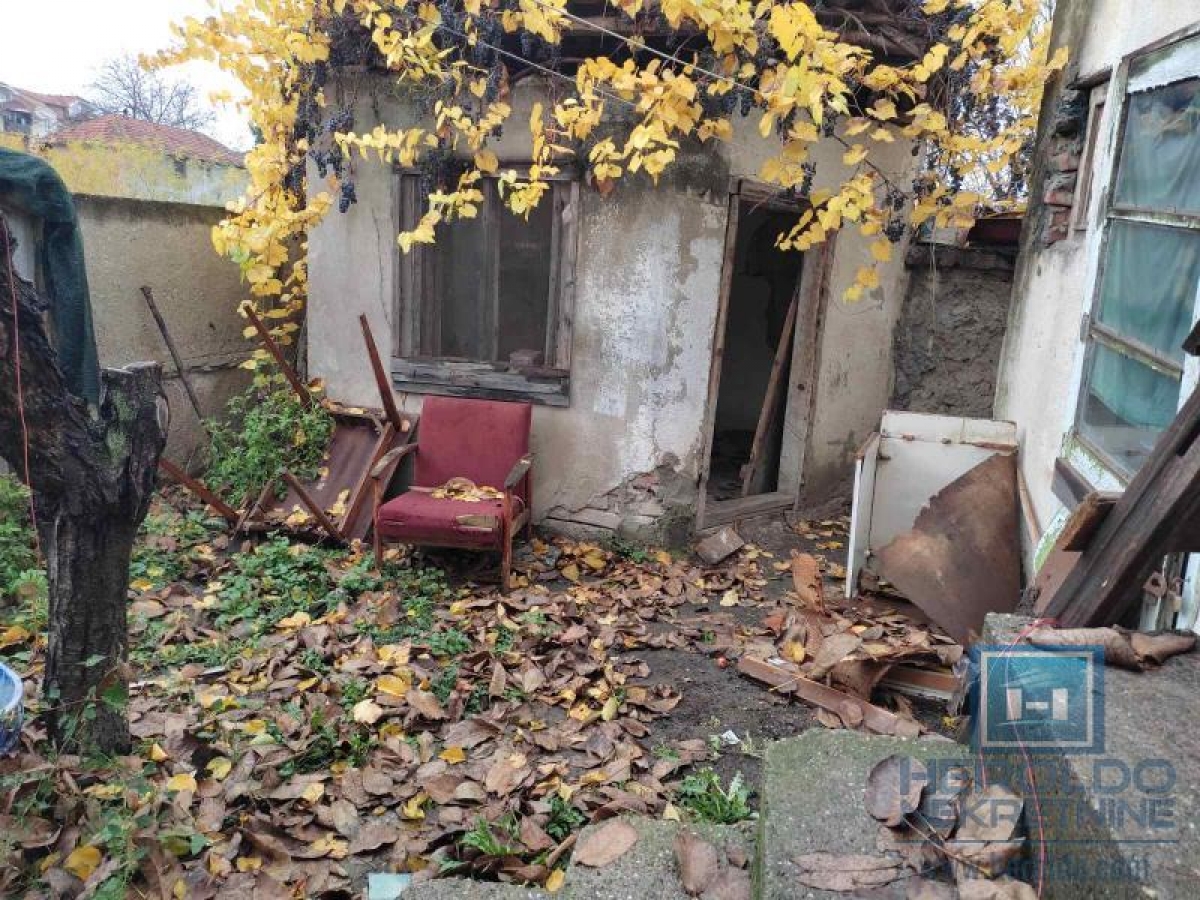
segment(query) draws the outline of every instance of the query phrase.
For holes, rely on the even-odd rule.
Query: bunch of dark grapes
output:
[[[346,213],[352,204],[357,203],[357,199],[354,181],[348,178],[345,178],[341,181],[338,208],[341,213]]]

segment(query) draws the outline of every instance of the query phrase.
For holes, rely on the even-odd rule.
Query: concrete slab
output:
[[[549,900],[552,895],[540,890],[510,885],[459,878],[444,878],[411,885],[401,893],[401,900]]]
[[[737,846],[749,861],[754,859],[755,822],[724,826],[699,823],[683,825],[674,822],[637,817],[625,817],[638,833],[638,841],[626,854],[607,866],[597,869],[574,864],[568,869],[563,891],[556,896],[573,900],[689,900],[680,883],[673,847],[675,837],[681,827],[688,827],[715,846],[724,865],[727,861],[727,848]],[[589,831],[600,826],[591,824],[581,835],[581,841]]]
[[[1161,669],[1137,673],[1109,666],[1103,668],[1104,744],[1101,752],[1083,755],[1057,754],[1050,758],[1066,766],[1064,778],[1038,777],[1047,851],[1046,898],[1153,898],[1167,900],[1196,897],[1200,868],[1200,794],[1196,780],[1200,754],[1200,653],[1195,652],[1170,659]],[[984,642],[1008,647],[1030,622],[1018,616],[989,615],[983,634]],[[1052,774],[1053,763],[1038,756],[1034,772]]]
[[[961,745],[941,740],[896,738],[814,728],[796,737],[768,744],[761,797],[761,825],[757,877],[761,900],[795,900],[799,898],[845,898],[846,894],[809,889],[797,882],[798,868],[793,860],[799,855],[817,852],[841,854],[877,853],[878,823],[867,814],[863,799],[867,776],[876,763],[893,754],[907,754],[927,762],[944,760],[947,765],[964,760],[967,752]],[[873,897],[905,897],[907,884],[903,881],[871,893]]]

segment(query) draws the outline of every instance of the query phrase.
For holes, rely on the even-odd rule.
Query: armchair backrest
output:
[[[414,484],[423,487],[437,487],[456,477],[466,477],[476,484],[500,488],[515,463],[530,450],[531,404],[428,396],[423,402],[417,433],[418,451],[415,459]]]

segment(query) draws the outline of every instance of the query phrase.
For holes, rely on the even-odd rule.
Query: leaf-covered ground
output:
[[[719,700],[699,698],[685,728],[676,720],[683,694],[717,676],[742,706],[762,708],[757,724],[782,715],[784,700],[734,676],[726,661],[744,652],[802,662],[804,635],[796,633],[790,565],[753,546],[714,569],[660,550],[536,540],[519,561],[523,586],[506,596],[423,562],[397,556],[377,573],[368,554],[274,539],[231,546],[220,523],[181,502],[157,502],[134,558],[130,606],[132,686],[128,709],[135,745],[130,755],[112,759],[55,756],[38,717],[45,614],[35,597],[0,613],[0,657],[25,675],[29,708],[20,753],[0,762],[0,894],[17,896],[286,897],[344,896],[361,889],[364,873],[383,870],[465,874],[557,888],[576,832],[585,824],[626,810],[670,817],[736,820],[752,814],[751,783],[733,773],[753,766],[754,735],[721,721]],[[914,653],[911,627],[830,617],[829,634],[857,627],[860,640],[842,655],[870,659],[872,640],[905,656]],[[837,524],[811,535],[837,550]],[[469,554],[435,559],[450,566],[469,565]],[[796,731],[812,720],[808,712],[793,719]],[[657,657],[670,677],[654,672]]]

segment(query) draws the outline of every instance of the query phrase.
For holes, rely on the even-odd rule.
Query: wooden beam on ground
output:
[[[855,708],[861,715],[862,723],[879,734],[894,735],[903,732],[902,720],[893,713],[852,695],[824,685],[761,660],[743,657],[738,661],[738,671],[754,680],[771,685],[775,691],[794,695],[808,703],[830,711],[839,716],[849,707]]]
[[[792,337],[796,320],[800,289],[798,281],[790,303],[774,358],[762,406],[759,416],[753,440],[750,457],[743,479],[741,496],[745,497],[749,495],[758,470],[761,466],[767,433],[775,416],[783,371],[792,349]]]
[[[165,458],[160,458],[159,467],[167,476],[196,495],[231,524],[237,524],[239,520],[239,514],[234,509],[200,481],[189,475],[184,469]]]

